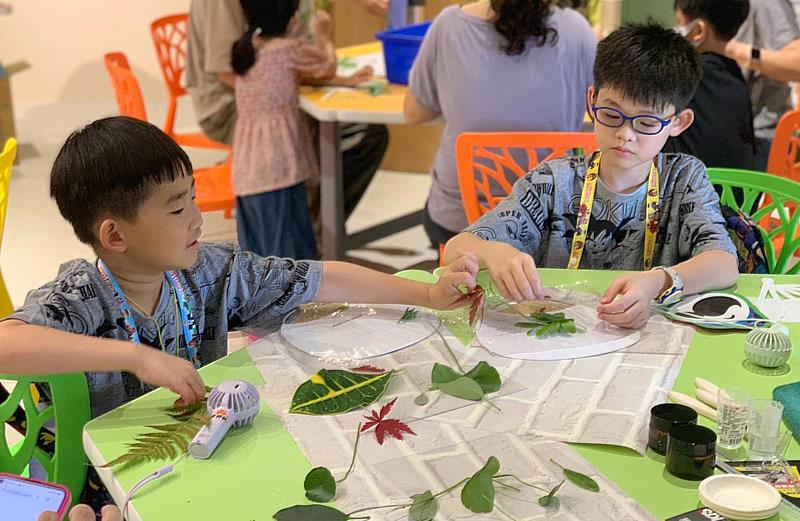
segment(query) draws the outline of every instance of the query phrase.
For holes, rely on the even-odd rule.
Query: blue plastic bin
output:
[[[407,85],[410,70],[417,55],[425,34],[430,26],[431,22],[426,22],[421,24],[413,25],[395,29],[391,29],[377,33],[376,38],[382,42],[387,78],[390,83],[394,83]]]

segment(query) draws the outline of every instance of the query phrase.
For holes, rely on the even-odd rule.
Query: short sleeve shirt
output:
[[[516,182],[510,195],[465,230],[486,240],[505,242],[531,255],[539,267],[566,268],[576,227],[582,189],[591,156],[558,159],[545,162]],[[653,265],[674,265],[708,250],[724,250],[736,256],[736,251],[727,233],[724,220],[720,212],[719,199],[707,177],[704,165],[694,157],[681,154],[661,154],[655,159],[659,174],[660,206]],[[610,191],[600,179],[597,186],[580,268],[588,269],[643,270],[643,264],[647,183],[632,193],[620,194]]]
[[[272,257],[261,257],[228,244],[202,243],[197,264],[192,269],[177,271],[178,278],[187,292],[200,336],[198,352],[203,364],[222,358],[227,352],[227,331],[238,327],[255,326],[269,329],[279,324],[282,316],[292,309],[315,298],[321,280],[322,263],[314,261],[297,261]],[[129,341],[119,307],[111,290],[99,275],[95,264],[81,259],[62,264],[55,280],[29,293],[23,305],[7,318],[82,335]],[[169,286],[165,279],[157,308],[152,317],[143,315],[131,307],[142,343],[186,359],[186,343],[176,316]],[[87,372],[93,417],[104,413],[150,390],[131,374],[119,372]]]

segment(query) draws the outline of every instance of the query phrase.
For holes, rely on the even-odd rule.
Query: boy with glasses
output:
[[[543,163],[515,183],[512,194],[445,246],[445,260],[451,260],[466,249],[475,253],[480,264],[488,269],[495,287],[509,300],[521,301],[545,297],[536,267],[631,270],[636,272],[617,278],[602,296],[597,316],[616,326],[638,328],[647,322],[651,301],[670,303],[686,295],[733,285],[737,276],[737,253],[727,234],[718,199],[699,160],[688,155],[659,153],[669,137],[678,136],[693,123],[694,113],[687,108],[701,77],[701,63],[691,44],[672,30],[652,24],[623,26],[599,43],[594,69],[595,85],[588,89],[587,101],[595,121],[595,134],[599,150],[587,156],[559,159]]]

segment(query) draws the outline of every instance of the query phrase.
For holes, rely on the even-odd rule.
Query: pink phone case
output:
[[[6,473],[0,473],[0,478],[12,479],[13,480],[25,481],[42,485],[54,489],[60,490],[64,492],[64,498],[57,512],[58,517],[60,520],[64,518],[71,503],[71,493],[68,488],[60,484],[48,482]]]

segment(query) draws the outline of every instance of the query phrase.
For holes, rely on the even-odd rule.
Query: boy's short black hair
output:
[[[192,174],[192,165],[187,155],[173,140],[152,124],[132,118],[120,116],[98,120],[71,134],[61,149],[52,168],[50,182],[50,195],[56,202],[61,214],[72,226],[79,240],[92,246],[97,242],[94,228],[100,218],[106,215],[133,222],[139,210],[157,185],[175,180]]]
[[[726,41],[733,39],[748,16],[750,9],[750,0],[675,0],[674,9],[679,10],[689,19],[701,18],[710,24],[719,39]]]
[[[594,67],[595,90],[599,91],[602,87],[613,88],[636,103],[664,111],[670,104],[678,111],[684,109],[692,98],[702,76],[702,64],[698,54],[689,42],[672,30],[651,22],[644,24],[627,24],[616,30],[598,43]]]

